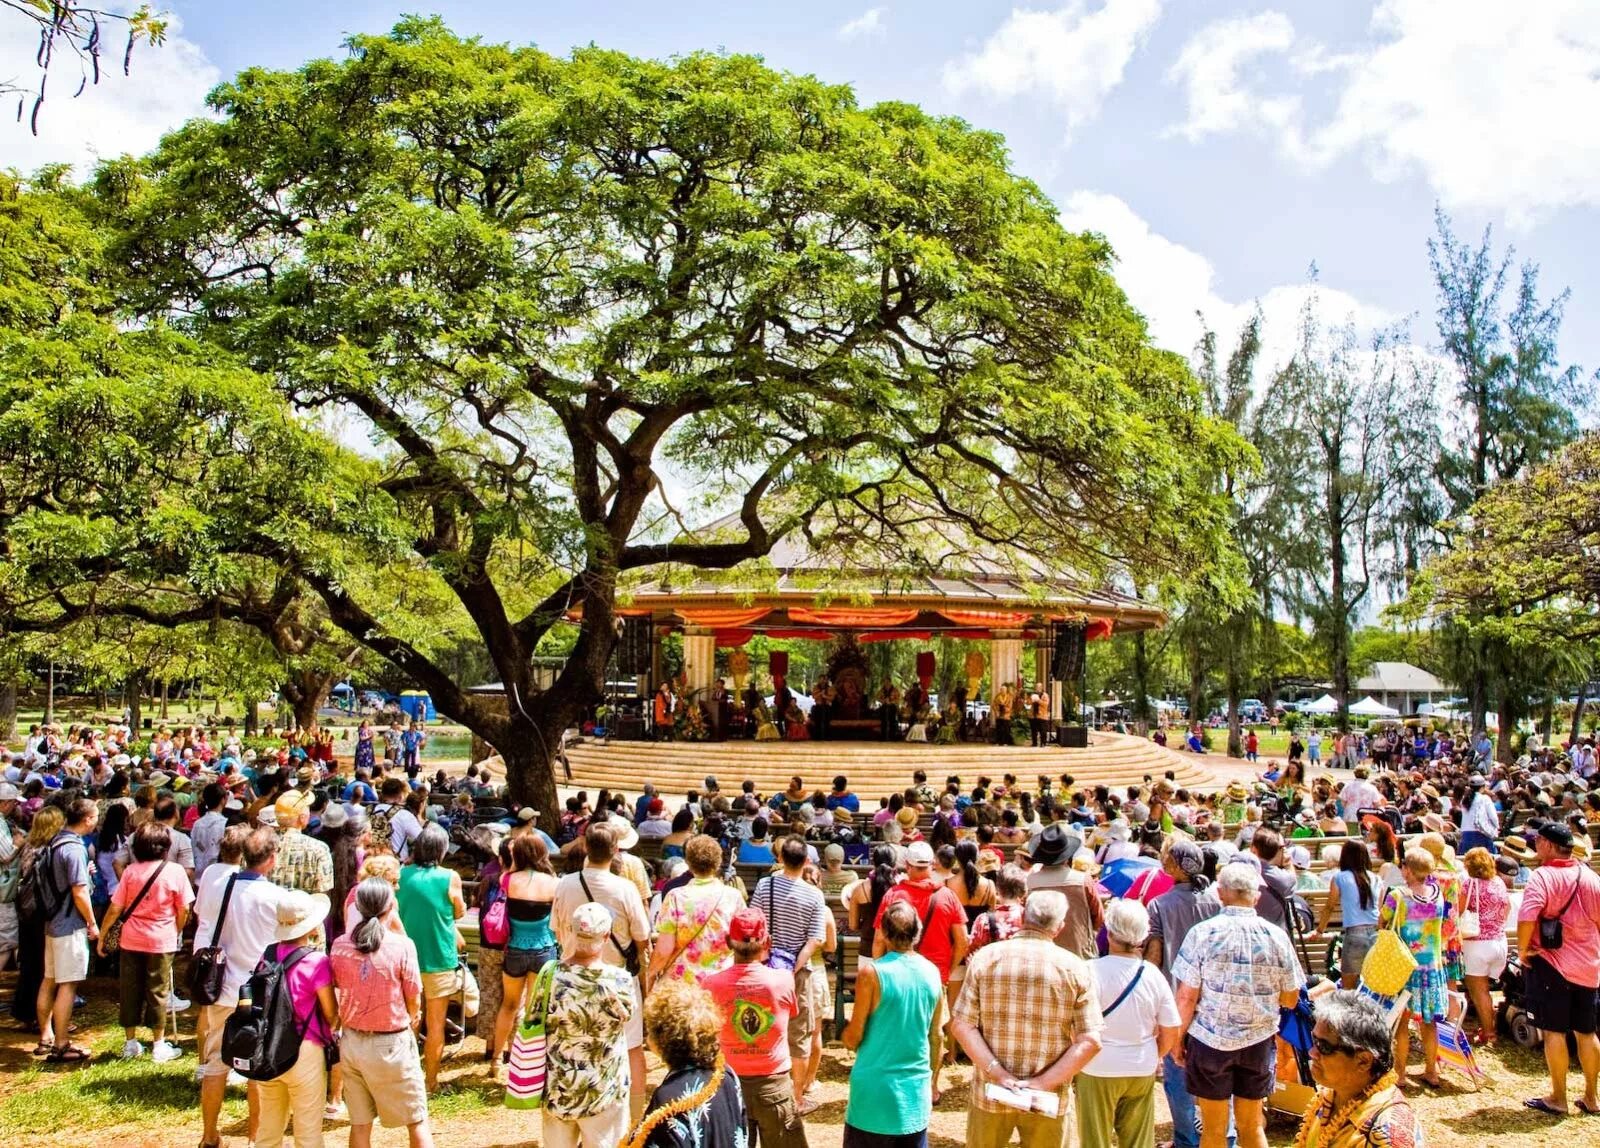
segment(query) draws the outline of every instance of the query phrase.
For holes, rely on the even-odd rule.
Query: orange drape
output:
[[[920,612],[915,608],[865,607],[825,608],[817,609],[790,607],[789,616],[794,623],[830,626],[849,629],[884,628],[904,625],[914,620]]]
[[[770,612],[770,607],[763,606],[750,608],[716,607],[694,608],[680,608],[675,611],[686,624],[711,628],[741,628],[760,620]]]
[[[987,610],[942,609],[940,613],[951,621],[963,627],[982,628],[999,628],[1003,629],[1020,627],[1030,620],[1034,615],[1028,612]]]

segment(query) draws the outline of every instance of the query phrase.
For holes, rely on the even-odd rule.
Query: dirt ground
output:
[[[95,1050],[95,1062],[83,1067],[48,1065],[28,1055],[34,1039],[8,1022],[0,1032],[0,1148],[49,1144],[103,1148],[191,1148],[200,1138],[192,1014],[183,1016],[178,1042],[186,1055],[168,1065],[120,1061],[121,1033],[115,1026],[113,981],[91,981],[75,1038]],[[1577,1144],[1594,1143],[1600,1124],[1577,1115],[1560,1122],[1521,1107],[1521,1099],[1541,1093],[1547,1084],[1541,1056],[1513,1047],[1503,1054],[1492,1051],[1480,1057],[1490,1079],[1475,1093],[1464,1078],[1445,1069],[1446,1087],[1439,1095],[1420,1091],[1415,1101],[1424,1118],[1429,1145],[1448,1146],[1491,1143],[1496,1148],[1543,1148],[1566,1138]],[[433,1104],[434,1135],[440,1148],[503,1148],[540,1144],[539,1115],[503,1109],[501,1090],[488,1082],[482,1043],[470,1036],[459,1054],[445,1065],[443,1094]],[[825,1051],[819,1086],[821,1107],[807,1118],[808,1139],[813,1148],[839,1148],[852,1056],[833,1043]],[[955,1148],[965,1142],[968,1066],[946,1070],[943,1097],[930,1125],[930,1144],[937,1148]],[[236,1148],[246,1143],[243,1092],[231,1091],[223,1122],[225,1143]],[[1272,1145],[1289,1145],[1297,1128],[1292,1119],[1276,1118],[1268,1131]],[[403,1130],[379,1128],[373,1141],[376,1148],[402,1148],[407,1141]],[[345,1144],[347,1124],[330,1120],[323,1131],[329,1145]],[[1158,1141],[1171,1136],[1158,1088]],[[0,977],[0,1000],[9,998],[11,976]],[[659,1079],[661,1067],[651,1058],[651,1083]]]

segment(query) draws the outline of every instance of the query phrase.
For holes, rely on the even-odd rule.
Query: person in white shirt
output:
[[[210,782],[202,789],[200,797],[202,812],[191,828],[190,837],[193,853],[195,878],[198,882],[208,867],[217,861],[221,839],[227,824],[223,809],[227,799],[226,791],[216,782]]]
[[[1369,771],[1364,767],[1358,767],[1354,772],[1354,778],[1341,789],[1339,797],[1341,815],[1347,822],[1356,820],[1361,809],[1381,807],[1384,803],[1381,792],[1369,781]]]
[[[275,864],[279,838],[273,829],[265,827],[250,832],[242,843],[244,868],[210,884],[196,904],[196,917],[202,922],[216,922],[230,879],[234,885],[227,915],[218,934],[218,943],[226,955],[226,969],[220,999],[202,1009],[204,1038],[201,1048],[201,1106],[203,1123],[202,1148],[213,1148],[221,1143],[218,1123],[230,1067],[222,1059],[223,1030],[229,1015],[237,1008],[239,991],[268,947],[276,940],[279,900],[291,894],[267,879]],[[204,933],[197,930],[196,945],[209,946],[212,926],[206,924]]]
[[[1483,847],[1491,853],[1498,853],[1497,841],[1500,830],[1499,814],[1488,791],[1485,778],[1480,774],[1474,774],[1468,782],[1472,796],[1461,821],[1461,837],[1458,853],[1464,856],[1466,852],[1475,847]]]
[[[380,792],[381,800],[379,810],[387,813],[389,822],[391,847],[396,856],[403,861],[408,858],[412,841],[422,832],[422,826],[417,817],[406,808],[404,804],[408,789],[406,781],[399,777],[389,777],[383,782]]]
[[[1128,899],[1113,899],[1106,908],[1105,921],[1109,944],[1108,955],[1089,962],[1097,983],[1099,1007],[1104,1020],[1100,1050],[1077,1076],[1077,1117],[1081,1143],[1091,1145],[1111,1144],[1113,1131],[1120,1145],[1154,1144],[1155,1115],[1154,1090],[1158,1065],[1177,1045],[1183,1031],[1173,992],[1160,968],[1145,961],[1141,955],[1151,927],[1145,905]]]

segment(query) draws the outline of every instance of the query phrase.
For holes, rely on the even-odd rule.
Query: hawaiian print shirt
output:
[[[1364,1100],[1355,1112],[1331,1130],[1327,1125],[1334,1116],[1333,1097],[1327,1089],[1319,1089],[1316,1100],[1306,1114],[1307,1127],[1305,1142],[1306,1148],[1424,1148],[1425,1140],[1422,1125],[1404,1095],[1397,1088],[1391,1087],[1376,1092]]]
[[[548,1043],[545,1106],[551,1115],[570,1120],[596,1115],[628,1100],[630,1081],[627,1053],[622,1035],[637,1006],[633,978],[622,969],[610,965],[576,966],[563,962],[556,967],[552,977],[546,1025]]]
[[[326,893],[333,889],[334,876],[331,852],[328,846],[297,829],[288,829],[281,833],[276,861],[271,874],[271,881],[285,888],[310,893]]]
[[[1279,1022],[1279,994],[1301,988],[1306,979],[1286,933],[1248,908],[1225,905],[1221,913],[1192,926],[1171,968],[1174,981],[1201,990],[1190,1033],[1211,1048],[1222,1052],[1241,1050],[1277,1035]]]
[[[730,966],[734,960],[727,938],[727,931],[733,917],[745,904],[738,892],[714,877],[693,879],[689,884],[672,890],[665,895],[658,916],[656,930],[659,937],[673,937],[675,945],[672,962],[664,976],[696,983]]]

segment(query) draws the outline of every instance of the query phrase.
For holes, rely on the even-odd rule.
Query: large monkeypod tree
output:
[[[565,57],[455,37],[434,20],[405,20],[389,36],[352,38],[347,60],[312,62],[297,72],[248,71],[213,93],[214,119],[187,124],[147,158],[105,166],[96,179],[131,315],[167,322],[236,356],[322,425],[368,439],[387,521],[407,526],[397,549],[308,547],[293,529],[238,529],[229,543],[280,565],[321,600],[330,624],[414,678],[440,708],[503,753],[514,798],[555,809],[550,754],[561,732],[601,697],[621,592],[661,563],[720,569],[761,557],[789,531],[810,530],[819,545],[914,543],[934,518],[979,545],[1100,583],[1137,561],[1146,574],[1225,566],[1227,513],[1207,477],[1239,463],[1249,450],[1208,416],[1182,360],[1156,350],[1113,278],[1106,242],[1066,231],[1037,187],[1009,172],[1001,138],[900,103],[860,108],[847,88],[773,71],[751,57],[697,54],[664,64],[592,48]],[[470,694],[394,615],[390,576],[431,578],[470,619],[508,693],[507,707]],[[575,645],[552,689],[534,690],[530,659],[551,628],[581,614]],[[710,535],[692,525],[731,511],[738,528]]]

